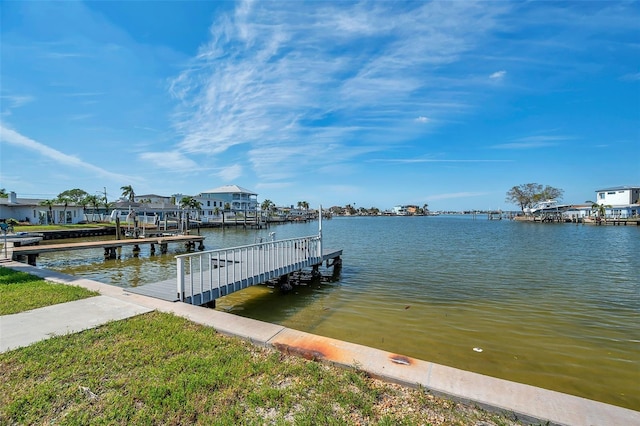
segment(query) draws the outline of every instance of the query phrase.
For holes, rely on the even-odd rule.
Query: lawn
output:
[[[0,315],[6,315],[60,303],[82,299],[93,296],[100,294],[80,287],[61,284],[46,281],[42,279],[26,273],[12,270],[8,268],[0,267]]]
[[[346,369],[283,354],[273,349],[254,345],[242,339],[220,335],[213,329],[167,313],[152,312],[77,333],[55,337],[21,348],[0,354],[0,424],[127,425],[135,424],[190,425],[262,425],[266,424],[327,425],[520,425],[510,417],[440,398],[421,388],[411,389],[373,379],[357,368]],[[40,302],[42,306],[89,296],[94,293],[70,286],[48,283],[27,274],[0,267],[0,283],[3,314],[36,307],[23,301],[46,291],[48,295]]]

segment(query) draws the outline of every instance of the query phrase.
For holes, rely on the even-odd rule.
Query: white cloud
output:
[[[559,145],[558,142],[576,139],[571,136],[553,136],[539,135],[537,136],[533,136],[517,139],[509,143],[493,145],[491,148],[498,149],[534,149]]]
[[[506,74],[506,71],[502,70],[500,71],[495,72],[488,77],[491,79],[503,79]]]
[[[1,95],[0,99],[7,100],[10,104],[11,108],[18,108],[23,106],[33,101],[34,97],[27,95]]]
[[[156,167],[174,171],[193,171],[201,169],[197,164],[197,163],[188,158],[178,151],[171,151],[167,152],[150,152],[142,153],[138,156],[143,160],[150,162]]]
[[[242,166],[238,164],[234,164],[234,165],[226,167],[217,172],[216,175],[226,182],[230,182],[236,179],[241,176],[243,171]]]
[[[640,79],[640,73],[630,73],[632,74],[627,74],[621,77],[620,79],[623,81],[639,81]]]
[[[419,123],[433,122],[433,115],[443,122],[446,116],[466,111],[470,102],[467,90],[459,90],[464,84],[479,84],[462,77],[440,84],[436,67],[455,62],[480,43],[496,24],[496,16],[509,7],[499,3],[484,3],[480,6],[465,2],[443,3],[417,3],[401,9],[383,2],[365,5],[339,2],[314,3],[309,5],[271,2],[244,2],[238,6],[234,16],[221,16],[211,27],[211,39],[201,47],[189,66],[170,82],[169,92],[179,101],[172,123],[182,139],[175,149],[188,154],[219,156],[242,143],[248,145],[251,164],[260,179],[287,180],[309,163],[319,168],[336,162],[336,156],[347,159],[383,148],[374,145],[395,143],[414,138],[417,130],[407,126],[404,111],[408,105],[429,114],[416,118]],[[370,145],[364,148],[358,145],[325,155],[328,146],[352,140],[367,140]]]
[[[0,125],[0,141],[22,148],[33,151],[44,157],[48,158],[62,165],[76,167],[91,171],[105,177],[121,180],[128,181],[133,179],[129,176],[113,173],[83,161],[78,158],[61,152],[27,137],[1,124]]]

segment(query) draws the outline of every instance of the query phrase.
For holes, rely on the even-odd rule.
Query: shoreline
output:
[[[81,286],[118,301],[131,303],[145,310],[156,310],[181,316],[199,324],[212,327],[219,333],[244,339],[261,346],[272,347],[284,353],[348,368],[356,367],[376,378],[410,387],[422,386],[437,395],[457,401],[478,405],[491,411],[502,413],[514,413],[519,419],[529,422],[548,422],[559,425],[616,424],[640,424],[640,412],[583,398],[453,368],[360,345],[315,335],[264,322],[192,305],[168,302],[128,292],[122,288],[43,269],[36,268],[16,262],[9,262],[2,266],[29,273],[54,282]],[[87,328],[95,327],[100,324],[90,324]]]

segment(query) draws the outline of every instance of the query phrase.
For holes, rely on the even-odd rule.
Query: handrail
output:
[[[306,267],[322,263],[322,236],[318,235],[271,241],[222,249],[217,249],[194,253],[189,253],[175,256],[177,263],[177,296],[180,301],[185,301],[187,286],[191,297],[191,303],[194,303],[194,285],[199,285],[200,294],[218,289],[218,294],[222,296],[222,288],[225,294],[229,293],[229,286],[233,286],[233,291],[237,290],[236,286],[251,285],[266,281]]]

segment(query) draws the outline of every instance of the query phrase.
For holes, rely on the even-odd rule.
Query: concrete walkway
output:
[[[177,302],[169,302],[129,292],[125,289],[30,266],[16,262],[3,262],[2,266],[33,274],[51,281],[79,286],[100,292],[101,296],[0,317],[0,351],[4,352],[53,336],[79,331],[154,310],[175,314],[200,324],[212,327],[222,334],[240,337],[262,346],[273,347],[283,352],[347,367],[357,366],[374,377],[408,386],[422,386],[434,393],[451,399],[476,404],[493,411],[514,413],[521,421],[559,425],[640,425],[640,412],[569,395],[465,371],[372,348],[307,333],[210,309]]]

